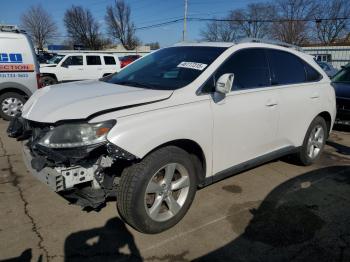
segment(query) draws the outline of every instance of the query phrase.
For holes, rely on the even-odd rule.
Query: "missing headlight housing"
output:
[[[102,143],[106,142],[106,137],[111,128],[115,125],[116,121],[114,120],[104,121],[106,122],[92,123],[73,123],[63,124],[56,127],[51,128],[38,142],[38,144],[49,148],[53,148],[57,149],[62,148],[73,148],[77,147],[88,146]]]

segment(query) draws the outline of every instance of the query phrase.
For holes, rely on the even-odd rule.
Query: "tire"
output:
[[[175,225],[183,218],[190,206],[194,198],[197,187],[197,182],[195,169],[190,156],[186,151],[174,146],[168,146],[155,151],[146,157],[140,162],[123,170],[117,190],[117,207],[120,215],[126,222],[140,232],[152,234],[161,232]],[[170,180],[165,178],[169,177],[173,174],[172,180],[167,183],[164,182]],[[171,191],[171,187],[177,187],[181,189]],[[149,193],[146,194],[146,188]],[[166,172],[169,175],[165,176]]]
[[[46,86],[57,84],[57,81],[54,77],[50,76],[44,76],[42,77],[41,78],[41,82],[43,87]]]
[[[307,166],[311,165],[316,162],[319,158],[323,151],[327,136],[328,129],[325,121],[323,117],[318,116],[313,120],[308,129],[304,139],[303,144],[297,156],[299,162],[303,165]],[[311,150],[315,150],[313,154],[311,154]],[[315,134],[320,131],[319,135]]]
[[[12,119],[15,116],[22,111],[22,108],[26,100],[24,96],[14,92],[7,92],[9,93],[5,93],[0,96],[0,117],[8,121]]]

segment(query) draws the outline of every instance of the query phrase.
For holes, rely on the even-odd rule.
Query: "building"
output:
[[[314,46],[302,47],[303,51],[315,57],[316,60],[319,61],[327,62],[331,64],[336,68],[339,69],[343,66],[350,62],[350,45],[344,45],[340,46]]]

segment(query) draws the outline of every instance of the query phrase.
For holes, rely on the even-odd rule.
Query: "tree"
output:
[[[32,6],[21,16],[21,26],[31,37],[35,45],[39,50],[43,50],[45,44],[54,37],[57,32],[57,28],[56,24],[46,10],[40,5]]]
[[[314,19],[316,13],[318,9],[317,3],[313,0],[278,0],[275,5],[276,10],[276,14],[277,22],[273,23],[272,28],[272,32],[273,36],[279,40],[286,42],[291,44],[300,45],[307,42],[310,33],[311,23],[309,20]]]
[[[93,16],[90,10],[84,8],[80,6],[73,6],[65,12],[64,19],[64,23],[68,34],[73,44],[80,44],[87,48],[91,49],[96,50],[102,49],[109,41],[103,38],[100,32],[100,27],[98,23]]]
[[[317,38],[324,44],[334,43],[337,39],[341,38],[345,38],[349,30],[349,20],[345,19],[335,19],[338,18],[346,18],[350,17],[350,6],[347,0],[325,0],[320,3],[319,13],[317,14],[316,23]],[[328,20],[323,20],[320,18],[325,18]],[[324,12],[325,9],[328,12]]]
[[[268,3],[254,3],[249,5],[244,9],[239,9],[231,11],[230,16],[229,16],[233,23],[232,28],[234,28],[238,31],[235,33],[241,37],[258,38],[263,38],[270,35],[271,29],[271,24],[260,20],[265,20],[272,19],[275,15],[275,10],[274,6]]]
[[[130,6],[125,3],[124,0],[116,0],[115,5],[107,7],[105,19],[107,26],[108,33],[114,38],[118,39],[125,49],[130,50],[134,49],[139,43],[139,41],[135,35],[135,27],[133,23],[130,18],[131,12]]]
[[[216,42],[218,41],[231,42],[235,40],[236,38],[236,31],[233,24],[227,21],[217,21],[212,21],[207,23],[205,28],[201,30],[200,35],[201,35],[203,40],[208,41],[212,41]]]

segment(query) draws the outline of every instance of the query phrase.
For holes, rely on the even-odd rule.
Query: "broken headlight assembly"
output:
[[[60,125],[56,127],[52,127],[38,142],[39,145],[50,148],[55,149],[68,148],[72,148],[95,145],[107,142],[106,138],[108,133],[115,124],[116,123],[115,119],[103,122],[95,123],[69,123]]]

